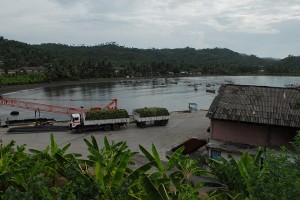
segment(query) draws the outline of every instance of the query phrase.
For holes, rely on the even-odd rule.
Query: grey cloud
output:
[[[65,8],[69,8],[75,5],[79,2],[81,1],[79,0],[49,0],[56,3],[61,6]]]
[[[28,0],[23,4],[19,0],[0,1],[0,23],[2,35],[9,38],[33,43],[50,41],[71,44],[75,43],[91,45],[109,41],[115,41],[122,45],[143,48],[151,47],[160,48],[192,47],[196,48],[217,47],[223,47],[250,54],[283,57],[290,52],[294,53],[300,50],[296,45],[300,46],[297,39],[300,34],[300,29],[294,27],[300,25],[300,0],[289,0],[285,1],[279,0],[191,0],[150,0],[146,1],[134,0]]]

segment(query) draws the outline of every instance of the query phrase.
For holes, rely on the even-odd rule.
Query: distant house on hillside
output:
[[[300,127],[300,109],[296,109],[298,103],[300,103],[300,90],[289,88],[270,87],[262,86],[236,85],[224,85],[219,88],[219,93],[215,98],[210,107],[207,115],[211,120],[210,130],[211,134],[211,140],[207,146],[211,157],[223,156],[228,153],[238,155],[245,151],[254,153],[255,147],[260,146],[268,147],[289,146]]]
[[[41,67],[22,67],[18,69],[19,74],[31,74],[40,73],[45,71],[45,68],[40,66]]]
[[[8,70],[7,73],[9,75],[11,75],[18,74],[18,70]]]

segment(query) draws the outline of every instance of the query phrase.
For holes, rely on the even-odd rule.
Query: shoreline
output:
[[[113,78],[93,79],[86,79],[74,81],[62,81],[45,83],[27,84],[20,85],[16,85],[4,86],[0,87],[0,95],[2,95],[8,93],[14,92],[22,90],[33,89],[38,88],[51,87],[62,86],[66,85],[85,84],[95,83],[108,82],[114,82],[126,80],[130,81],[131,80],[143,80],[155,78],[178,78],[176,77],[148,77],[150,78],[142,77],[137,77],[133,78]]]
[[[18,85],[0,86],[0,97],[1,99],[1,95],[22,90],[33,89],[37,88],[62,86],[66,85],[87,84],[94,83],[113,82],[124,81],[143,80],[147,80],[157,78],[168,78],[172,79],[177,78],[202,77],[205,75],[191,75],[189,76],[161,76],[141,77],[132,77],[128,78],[124,77],[118,78],[109,78],[89,79],[84,79],[73,81],[69,80],[53,82],[44,83],[26,84]]]
[[[52,87],[68,85],[85,84],[95,83],[108,82],[128,81],[139,80],[147,80],[157,78],[179,78],[200,77],[204,77],[208,75],[191,75],[189,76],[162,76],[142,77],[132,77],[128,78],[124,77],[120,78],[109,78],[89,79],[85,79],[73,81],[69,80],[53,82],[44,83],[26,84],[18,85],[0,86],[0,97],[1,99],[1,95],[22,90],[32,89],[48,87]],[[257,76],[279,76],[277,75],[254,75]],[[231,76],[240,76],[238,75],[228,75]],[[249,76],[247,75],[239,75],[242,76]],[[295,76],[291,76],[294,77],[298,77],[296,74]],[[222,76],[220,75],[215,75],[218,76]]]

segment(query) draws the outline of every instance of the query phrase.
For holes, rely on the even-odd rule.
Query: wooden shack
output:
[[[261,86],[241,85],[224,85],[220,87],[219,92],[213,101],[208,111],[207,115],[211,120],[210,130],[211,132],[211,139],[210,146],[216,150],[218,148],[213,143],[214,140],[234,144],[240,144],[252,146],[263,146],[267,147],[290,146],[292,141],[298,130],[300,130],[300,109],[298,108],[300,103],[300,89]]]

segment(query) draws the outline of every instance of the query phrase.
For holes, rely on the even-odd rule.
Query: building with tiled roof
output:
[[[239,144],[253,146],[266,146],[268,147],[289,146],[300,127],[300,90],[295,88],[287,88],[260,86],[241,85],[224,85],[220,87],[218,95],[216,96],[209,109],[207,115],[211,120],[210,133],[211,131],[211,141],[210,146],[216,147],[213,143],[214,140],[219,141],[214,143],[224,142],[234,144]]]
[[[18,70],[20,75],[21,74],[32,74],[44,72],[46,70],[45,67],[39,66],[37,67],[20,67]]]

